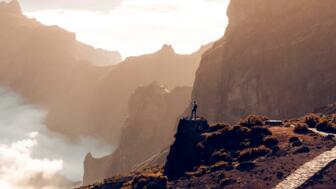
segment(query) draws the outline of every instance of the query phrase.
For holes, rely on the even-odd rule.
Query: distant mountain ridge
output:
[[[120,54],[97,49],[85,44],[76,41],[76,35],[57,26],[45,26],[33,19],[28,18],[22,14],[18,0],[13,2],[0,4],[0,42],[0,85],[4,85],[23,95],[27,101],[40,106],[48,111],[46,125],[53,130],[75,139],[81,135],[87,135],[94,136],[114,144],[118,143],[122,125],[126,119],[128,99],[137,87],[155,82],[166,85],[169,89],[179,86],[192,86],[197,68],[205,48],[190,55],[180,55],[175,53],[172,47],[165,46],[157,52],[142,56],[128,58],[119,64],[115,64],[120,58]]]
[[[205,50],[211,47],[212,43],[201,48],[195,53],[183,55],[177,54],[172,50],[167,51],[164,47],[154,53],[141,56],[127,58],[122,62],[116,66],[112,66],[106,74],[102,74],[99,78],[99,82],[95,87],[92,97],[94,98],[89,114],[92,115],[93,124],[97,128],[101,128],[101,131],[94,130],[91,132],[103,132],[101,133],[108,136],[104,138],[110,137],[110,131],[105,129],[115,128],[117,129],[112,131],[118,135],[127,115],[127,106],[130,97],[137,87],[141,86],[145,86],[155,82],[166,87],[171,90],[177,87],[187,86],[192,87],[194,80],[196,71],[200,62],[201,57]],[[95,114],[95,112],[100,112],[100,114]]]
[[[6,13],[17,14],[21,14],[22,11],[20,6],[18,0],[12,0],[8,3],[4,2],[0,2],[0,12],[2,12],[6,11]]]

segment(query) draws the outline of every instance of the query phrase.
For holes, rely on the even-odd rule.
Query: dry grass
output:
[[[297,124],[296,126],[295,124],[294,132],[300,134],[307,134],[309,131],[308,126],[305,124]]]
[[[305,119],[305,123],[309,126],[307,127],[314,128],[318,125],[316,124],[319,124],[321,122],[321,118],[315,114],[311,114],[307,115],[304,119]]]
[[[264,145],[269,148],[271,148],[279,144],[279,141],[277,137],[273,136],[266,136],[264,140]]]
[[[264,125],[265,121],[269,119],[264,116],[256,115],[251,115],[245,118],[240,121],[240,125],[246,127],[251,128],[256,126],[260,126]]]
[[[239,161],[247,161],[255,159],[261,156],[264,156],[270,153],[271,151],[270,149],[263,145],[260,146],[255,148],[248,148],[241,151],[239,155]]]
[[[325,121],[323,122],[322,122],[316,125],[316,129],[323,132],[332,133],[336,133],[336,127],[333,123]]]

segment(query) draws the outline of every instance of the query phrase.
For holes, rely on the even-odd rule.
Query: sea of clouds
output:
[[[114,150],[112,146],[103,144],[92,138],[82,138],[75,142],[64,137],[47,129],[44,123],[47,112],[35,106],[25,103],[21,97],[10,90],[6,88],[0,87],[0,189],[67,189],[81,184],[83,173],[83,161],[86,154],[90,152],[96,156],[103,156],[110,153]]]

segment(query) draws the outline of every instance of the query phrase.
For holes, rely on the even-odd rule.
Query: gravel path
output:
[[[335,146],[332,150],[325,152],[312,160],[308,162],[303,165],[293,173],[275,187],[274,189],[294,189],[298,188],[314,175],[321,170],[331,162],[336,159],[336,148]]]
[[[313,176],[320,171],[330,163],[336,159],[336,147],[335,147],[329,151],[327,151],[318,156],[312,160],[308,162],[303,165],[277,185],[274,189],[297,189]],[[314,132],[323,136],[327,136],[328,134],[321,132],[320,132],[315,129],[310,129]]]

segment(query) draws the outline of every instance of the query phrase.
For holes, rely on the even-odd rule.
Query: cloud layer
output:
[[[121,4],[122,0],[101,0],[97,1],[93,0],[47,0],[49,1],[43,0],[19,0],[19,1],[25,9],[30,11],[37,10],[59,9],[83,10],[104,11],[112,10]]]
[[[37,141],[32,134],[31,137],[6,145],[0,144],[0,188],[9,189],[20,189],[24,188],[31,189],[39,188],[50,189],[65,189],[71,187],[73,187],[72,183],[58,174],[63,168],[63,160],[37,159],[32,158],[32,153],[33,147],[37,145]]]
[[[0,87],[0,181],[0,188],[9,189],[63,189],[73,188],[75,181],[80,181],[83,174],[83,160],[86,153],[91,152],[98,156],[102,156],[111,152],[111,147],[102,144],[91,138],[84,138],[78,142],[69,141],[65,138],[57,134],[48,131],[43,124],[46,114],[46,112],[34,106],[25,104],[20,97],[6,89]]]

